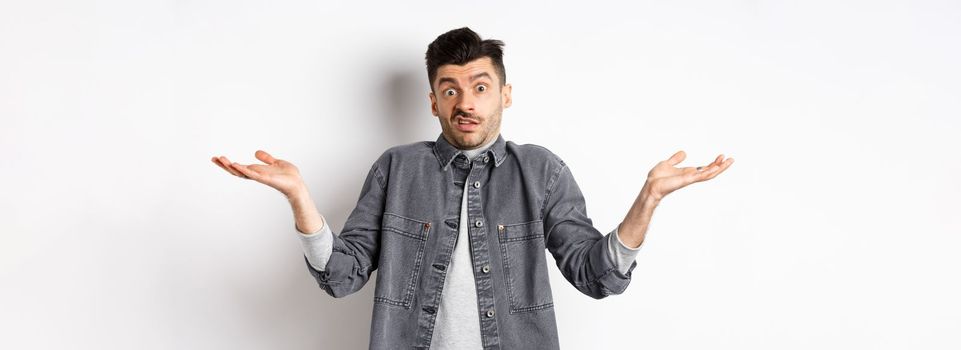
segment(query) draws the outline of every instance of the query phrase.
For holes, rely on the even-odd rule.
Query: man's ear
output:
[[[510,107],[512,103],[512,96],[511,98],[512,87],[509,83],[502,87],[502,95],[504,106],[504,108]]]
[[[438,109],[436,103],[436,98],[433,91],[428,91],[428,96],[430,101],[431,111],[434,116],[439,116],[438,111]]]

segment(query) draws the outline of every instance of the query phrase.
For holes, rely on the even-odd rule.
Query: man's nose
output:
[[[461,110],[473,113],[476,99],[469,93],[463,93],[465,94],[460,94],[460,98],[458,99],[457,106]]]

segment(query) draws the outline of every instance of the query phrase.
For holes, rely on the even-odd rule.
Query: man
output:
[[[242,165],[217,156],[213,161],[234,175],[264,183],[285,194],[293,208],[308,270],[327,293],[340,298],[363,288],[373,270],[378,270],[370,339],[370,348],[470,349],[477,348],[531,349],[559,347],[545,252],[550,251],[565,279],[581,292],[597,299],[625,291],[654,210],[664,196],[691,183],[712,179],[734,163],[720,155],[706,167],[674,167],[686,157],[682,150],[655,166],[622,223],[606,236],[600,233],[587,215],[584,199],[566,163],[543,146],[506,141],[500,133],[501,111],[511,105],[511,85],[506,83],[501,41],[482,38],[466,27],[444,33],[429,45],[426,56],[432,114],[438,118],[443,133],[435,140],[390,147],[371,165],[357,203],[339,235],[335,235],[318,212],[295,165],[258,150],[254,155],[266,164]]]

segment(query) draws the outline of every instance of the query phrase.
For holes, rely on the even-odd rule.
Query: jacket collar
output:
[[[463,153],[463,151],[457,148],[448,142],[442,132],[435,142],[433,147],[435,155],[438,159],[441,168],[445,169],[458,154]],[[502,163],[506,156],[506,141],[499,132],[497,139],[488,148],[485,152],[485,154],[491,154],[494,160],[495,167],[498,167]]]

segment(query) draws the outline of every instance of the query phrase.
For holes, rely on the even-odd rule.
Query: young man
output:
[[[630,282],[632,269],[655,207],[664,196],[689,184],[714,178],[734,162],[720,155],[705,167],[674,168],[685,156],[682,150],[655,166],[622,223],[607,235],[602,235],[586,214],[585,200],[566,163],[543,146],[506,141],[499,132],[503,109],[511,106],[511,85],[506,83],[501,41],[482,39],[467,27],[445,32],[429,45],[426,56],[432,114],[438,118],[442,131],[436,141],[405,144],[387,149],[370,168],[357,203],[340,234],[334,234],[318,212],[295,165],[258,150],[255,156],[266,164],[242,165],[217,156],[212,160],[232,174],[269,185],[289,197],[303,244],[306,266],[321,288],[336,298],[361,290],[374,270],[378,270],[370,339],[370,348],[472,349],[477,348],[535,349],[559,347],[545,251],[550,251],[565,279],[583,293],[597,299],[623,292]]]

